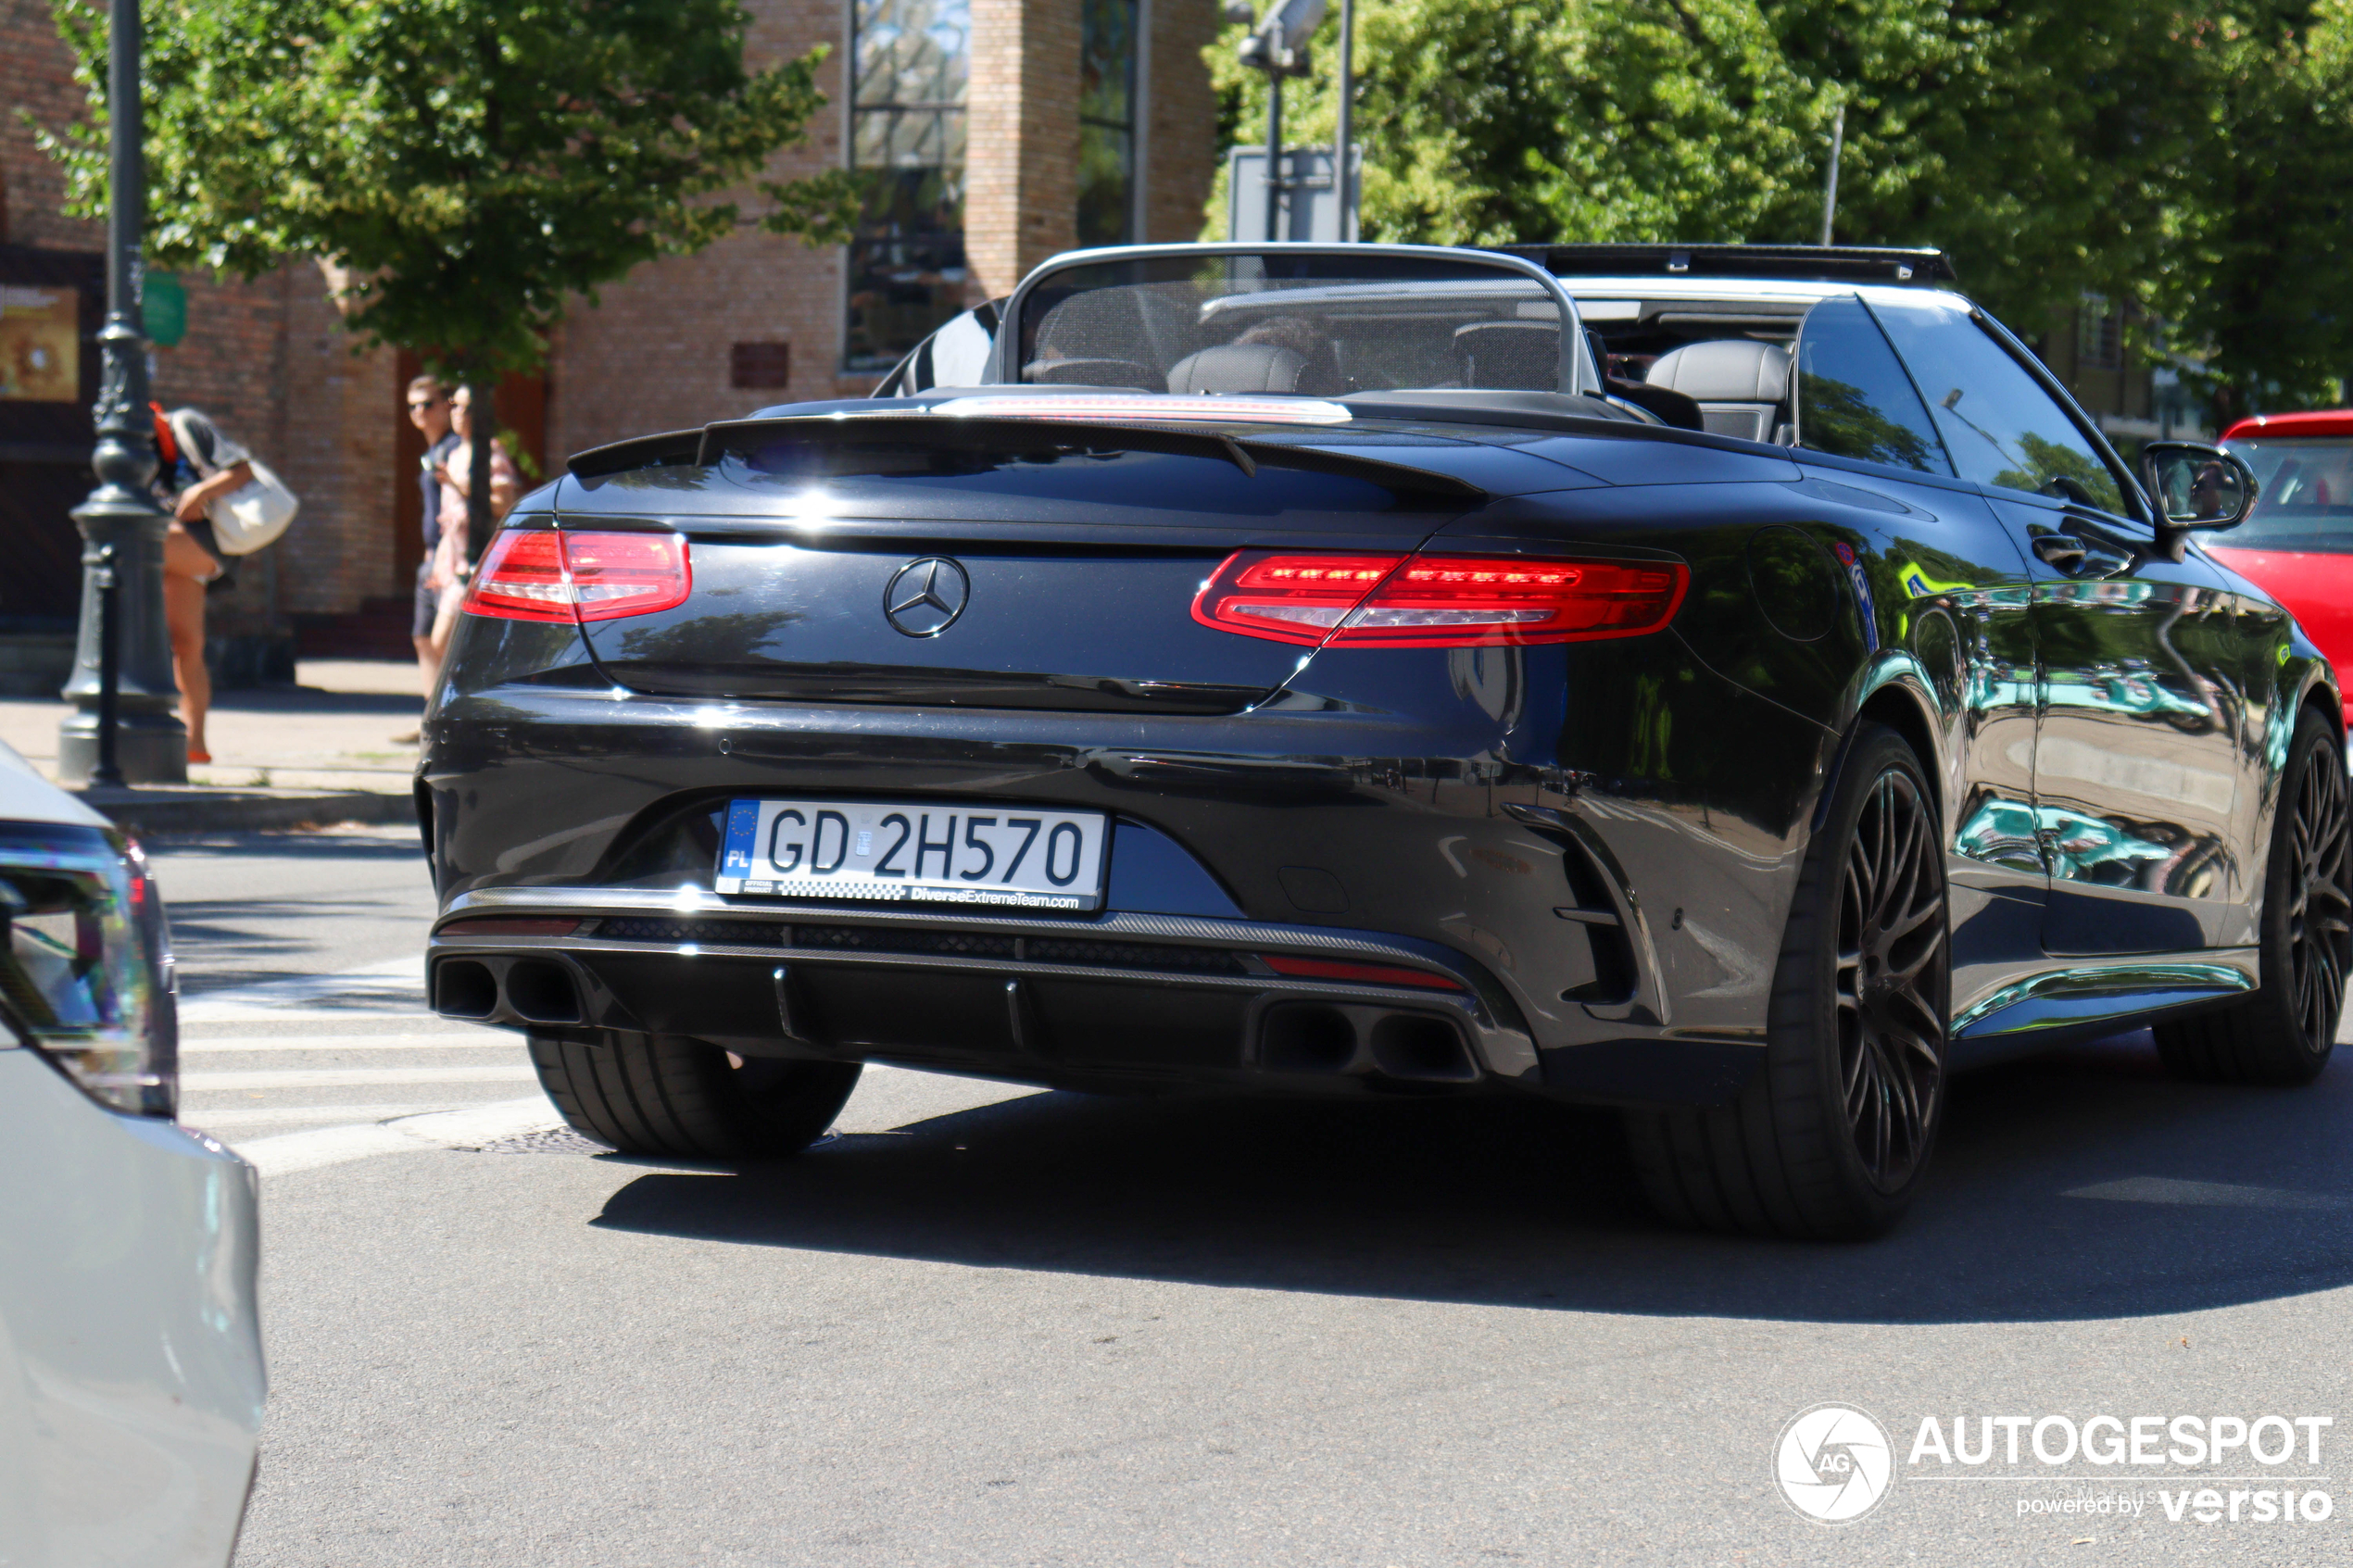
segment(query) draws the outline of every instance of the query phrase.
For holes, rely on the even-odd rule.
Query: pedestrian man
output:
[[[440,595],[432,581],[440,535],[441,488],[436,473],[461,441],[453,429],[449,388],[431,375],[421,375],[410,382],[407,393],[408,416],[427,443],[417,479],[422,497],[422,525],[423,552],[416,572],[412,613],[412,643],[418,659],[422,694],[429,701],[441,661],[432,635]],[[411,744],[419,739],[417,731],[394,737],[396,744]]]

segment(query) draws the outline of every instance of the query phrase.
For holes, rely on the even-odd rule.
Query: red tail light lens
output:
[[[467,612],[486,617],[536,621],[569,622],[575,621],[562,561],[561,535],[554,530],[504,531],[496,535],[477,568],[463,606]]]
[[[1449,647],[1546,644],[1641,635],[1670,621],[1688,585],[1688,570],[1680,564],[1542,558],[1302,555],[1239,552],[1225,561],[1197,596],[1192,614],[1202,623],[1248,635],[1306,645]]]
[[[1312,646],[1322,644],[1359,603],[1406,559],[1403,555],[1290,555],[1240,551],[1228,558],[1198,594],[1193,608],[1194,619],[1211,626],[1268,639]]]
[[[691,561],[686,541],[672,533],[502,531],[494,540],[477,570],[464,605],[468,612],[490,618],[554,622],[588,621],[651,613],[681,605],[691,592]]]
[[[686,600],[692,584],[686,541],[673,533],[570,533],[563,534],[566,563],[571,575],[576,608],[582,621],[628,617],[673,608]]]

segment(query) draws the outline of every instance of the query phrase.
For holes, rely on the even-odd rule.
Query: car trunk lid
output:
[[[558,501],[565,529],[668,528],[689,539],[692,593],[673,610],[587,624],[591,651],[611,679],[636,691],[700,697],[1170,713],[1233,713],[1283,685],[1303,650],[1198,624],[1190,609],[1202,583],[1233,550],[1256,548],[1403,553],[1484,496],[1462,478],[1310,445],[1252,442],[1249,431],[1085,427],[1021,419],[775,420],[716,428],[691,454],[568,481]]]

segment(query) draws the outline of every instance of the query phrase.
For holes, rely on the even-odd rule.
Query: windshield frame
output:
[[[1536,282],[1562,313],[1562,355],[1555,392],[1570,395],[1601,395],[1604,390],[1598,367],[1592,365],[1576,300],[1557,276],[1523,257],[1473,247],[1394,245],[1287,243],[1128,245],[1063,252],[1037,266],[1017,286],[1002,308],[983,385],[1019,385],[1019,329],[1032,292],[1062,271],[1132,260],[1253,256],[1315,257],[1342,259],[1393,257],[1491,269],[1498,273]]]

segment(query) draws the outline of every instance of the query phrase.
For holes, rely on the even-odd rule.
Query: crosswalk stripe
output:
[[[487,1064],[477,1066],[395,1068],[334,1068],[240,1071],[205,1071],[181,1075],[182,1093],[201,1093],[208,1091],[384,1085],[416,1084],[517,1083],[536,1082],[536,1073],[528,1064]]]
[[[420,1103],[350,1103],[262,1107],[183,1108],[181,1119],[183,1124],[202,1130],[213,1130],[229,1126],[260,1126],[333,1123],[375,1122],[449,1109],[444,1102]]]
[[[396,1151],[475,1147],[505,1137],[561,1125],[561,1119],[543,1096],[535,1097],[392,1121],[324,1128],[240,1142],[232,1147],[266,1178]]]
[[[478,1028],[461,1034],[434,1035],[401,1034],[359,1035],[254,1035],[183,1038],[179,1044],[180,1054],[347,1050],[424,1050],[496,1047],[522,1048],[522,1038],[510,1032]]]

